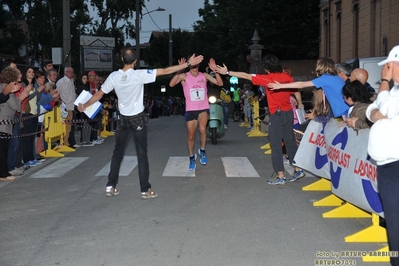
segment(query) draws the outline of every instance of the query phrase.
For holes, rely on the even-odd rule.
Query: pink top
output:
[[[294,119],[293,123],[294,125],[299,123],[299,122],[296,112],[297,106],[296,108],[296,103],[293,97],[291,96],[290,95],[290,100],[292,107],[292,108]]]
[[[191,73],[187,71],[186,75],[186,79],[183,84],[183,88],[186,104],[186,111],[193,111],[209,109],[208,95],[207,90],[207,81],[203,73],[199,72],[198,77],[193,77]]]

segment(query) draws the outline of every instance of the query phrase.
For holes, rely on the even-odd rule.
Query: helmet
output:
[[[234,76],[233,75],[230,79],[230,84],[238,84],[238,78]]]

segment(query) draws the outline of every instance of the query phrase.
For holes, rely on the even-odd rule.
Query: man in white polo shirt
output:
[[[116,187],[119,177],[120,164],[124,156],[125,150],[129,140],[129,133],[132,133],[134,138],[138,160],[139,175],[141,194],[141,199],[150,199],[158,197],[157,193],[152,190],[149,181],[149,166],[147,154],[147,134],[146,127],[143,116],[144,107],[143,103],[144,89],[144,84],[153,83],[157,76],[166,75],[182,70],[192,65],[197,65],[203,60],[203,56],[193,56],[183,65],[177,65],[159,69],[146,69],[134,70],[135,64],[137,60],[136,54],[132,46],[124,49],[121,60],[124,62],[123,68],[110,74],[98,92],[92,96],[90,100],[83,104],[79,104],[78,110],[82,112],[89,106],[99,100],[114,89],[118,99],[118,105],[120,114],[120,118],[116,132],[116,140],[111,163],[110,172],[108,176],[108,182],[106,186],[106,196],[115,196],[119,194],[119,190]]]
[[[58,90],[60,94],[61,102],[65,103],[65,107],[68,113],[67,117],[65,119],[68,121],[74,119],[74,109],[75,107],[74,102],[76,99],[76,95],[74,81],[74,69],[71,67],[66,67],[64,70],[64,77],[58,80],[56,84]],[[77,147],[74,134],[75,128],[72,123],[66,123],[66,133],[64,137],[63,144],[72,148],[76,148]]]
[[[366,112],[367,118],[374,123],[370,130],[368,146],[368,154],[376,161],[377,167],[378,189],[384,211],[388,240],[389,250],[399,252],[399,195],[398,191],[399,185],[399,144],[398,140],[399,132],[399,45],[393,48],[390,52],[388,58],[377,64],[383,66],[381,74],[381,81],[377,98],[368,108]],[[399,266],[399,257],[391,257],[391,265]],[[394,83],[394,87],[390,90],[389,86],[392,79]]]

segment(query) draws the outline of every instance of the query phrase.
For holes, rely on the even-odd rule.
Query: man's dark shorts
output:
[[[198,120],[198,117],[200,113],[207,112],[209,115],[209,109],[204,109],[204,110],[188,111],[186,111],[184,118],[186,122],[194,120]]]

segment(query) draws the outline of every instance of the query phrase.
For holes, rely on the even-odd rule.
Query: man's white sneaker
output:
[[[114,196],[118,195],[119,194],[119,190],[118,189],[111,186],[107,186],[106,189],[106,195],[107,197]]]
[[[16,168],[13,170],[8,172],[13,176],[20,176],[24,174],[24,171],[20,169]]]
[[[103,143],[103,140],[97,139],[98,140],[94,140],[93,143],[93,144],[97,144],[98,145]]]
[[[144,199],[152,199],[158,197],[158,194],[155,192],[151,190],[153,189],[149,188],[147,192],[141,192],[141,198]]]

